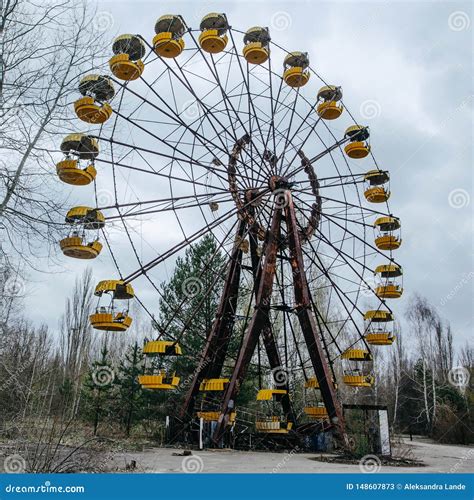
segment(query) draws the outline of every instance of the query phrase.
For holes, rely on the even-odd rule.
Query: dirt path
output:
[[[359,464],[339,464],[317,461],[313,459],[319,455],[312,453],[280,453],[209,450],[194,451],[191,457],[173,456],[173,453],[179,453],[183,450],[159,448],[153,448],[142,452],[116,454],[110,464],[112,470],[122,469],[134,459],[137,464],[136,472],[147,472],[160,473],[181,472],[185,469],[207,473],[269,473],[273,472],[292,473],[349,473],[360,472]],[[474,471],[474,447],[438,444],[426,439],[414,439],[411,443],[404,438],[405,447],[403,451],[406,457],[406,449],[410,449],[409,456],[424,463],[425,467],[412,467],[382,466],[379,472],[386,473],[400,472],[413,473],[428,473],[441,472],[464,473]]]

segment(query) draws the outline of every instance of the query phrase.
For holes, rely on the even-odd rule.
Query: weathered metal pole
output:
[[[272,219],[271,226],[264,256],[264,262],[257,294],[255,310],[249,325],[244,335],[238,357],[234,367],[232,375],[225,391],[221,411],[213,437],[213,441],[217,444],[224,433],[229,419],[229,414],[235,407],[235,399],[238,393],[256,347],[260,333],[268,320],[274,278],[275,274],[277,253],[279,245],[280,235],[281,217],[282,213],[281,208],[275,208]]]
[[[288,236],[288,242],[293,276],[295,299],[297,314],[313,367],[320,389],[322,398],[327,409],[330,420],[336,429],[343,446],[348,446],[348,441],[345,429],[343,412],[336,395],[336,391],[328,361],[325,355],[311,308],[311,300],[310,291],[305,273],[303,256],[292,195],[290,191],[285,191],[285,214]]]
[[[267,322],[262,331],[262,337],[270,367],[272,369],[273,377],[276,388],[281,389],[288,390],[288,375],[284,370],[280,355],[268,316],[267,317]],[[252,265],[252,272],[257,291],[263,267],[257,251],[257,236],[251,228],[249,234],[251,259]],[[293,422],[296,426],[296,415],[292,407],[289,393],[282,397],[281,401],[282,407],[288,421]]]

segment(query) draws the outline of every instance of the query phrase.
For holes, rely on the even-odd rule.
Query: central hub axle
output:
[[[291,186],[291,184],[286,177],[274,175],[270,177],[268,184],[271,191],[273,192],[277,190],[285,189],[289,189]]]

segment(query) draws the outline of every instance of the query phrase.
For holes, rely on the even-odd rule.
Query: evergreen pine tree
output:
[[[101,358],[93,363],[88,373],[82,389],[82,412],[85,418],[93,424],[94,435],[96,435],[101,421],[105,418],[109,418],[113,415],[114,393],[115,393],[114,386],[115,373],[109,359],[109,352],[104,342],[101,352]]]
[[[119,391],[118,395],[119,411],[121,422],[125,429],[127,437],[128,436],[135,421],[141,418],[143,414],[143,408],[145,403],[142,389],[138,381],[138,377],[143,371],[143,364],[144,356],[136,341],[126,352],[124,358],[120,363],[118,370],[116,383]]]
[[[198,361],[197,356],[201,351],[206,337],[210,332],[214,319],[222,290],[225,273],[224,269],[225,258],[217,248],[217,243],[211,235],[206,235],[201,241],[187,249],[184,256],[177,259],[174,272],[170,280],[161,286],[163,296],[160,300],[160,316],[157,325],[158,330],[173,338],[179,337],[185,324],[189,324],[180,340],[183,349],[183,356],[178,357],[174,368],[182,379],[192,374]],[[213,284],[217,276],[219,281]]]

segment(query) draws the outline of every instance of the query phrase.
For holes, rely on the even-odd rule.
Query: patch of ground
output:
[[[180,473],[186,470],[190,472],[219,473],[354,473],[361,471],[358,461],[338,461],[337,456],[333,454],[300,453],[288,452],[279,453],[265,452],[250,452],[230,450],[207,450],[193,451],[191,456],[183,456],[183,450],[163,448],[152,448],[137,452],[132,451],[113,454],[107,465],[108,471],[123,471],[130,470],[130,463],[135,460],[136,466],[135,472],[164,473]],[[394,460],[382,461],[379,473],[429,473],[438,472],[465,473],[474,471],[474,447],[438,444],[428,439],[416,438],[411,442],[405,437],[394,451]]]

